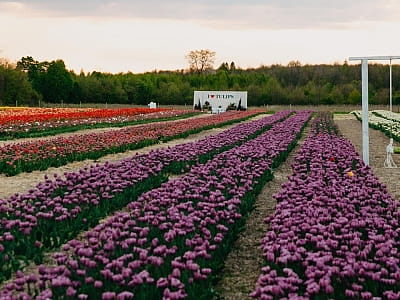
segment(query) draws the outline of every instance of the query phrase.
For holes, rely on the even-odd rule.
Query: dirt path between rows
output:
[[[268,225],[264,223],[264,219],[275,211],[276,201],[272,196],[280,190],[283,183],[287,181],[287,177],[292,174],[291,164],[292,164],[296,153],[299,148],[304,142],[310,131],[310,124],[305,129],[297,145],[290,153],[286,161],[281,164],[274,172],[274,179],[266,184],[257,198],[255,203],[254,210],[250,213],[246,222],[245,229],[241,232],[225,262],[225,266],[222,272],[220,280],[215,288],[217,295],[217,299],[226,300],[236,300],[253,299],[248,295],[255,288],[258,277],[264,264],[264,260],[261,249],[261,241],[268,229]]]
[[[58,167],[57,168],[53,167],[43,171],[34,171],[30,173],[21,173],[15,176],[8,177],[3,174],[0,174],[0,199],[6,198],[16,193],[24,193],[33,188],[40,182],[45,180],[44,179],[45,174],[51,178],[55,174],[62,176],[67,172],[75,172],[86,166],[97,163],[112,162],[116,162],[134,155],[137,153],[148,153],[149,151],[164,147],[172,147],[179,144],[196,141],[210,135],[214,135],[239,124],[238,122],[234,124],[203,131],[199,133],[190,135],[189,137],[172,140],[168,142],[153,145],[139,149],[116,154],[112,154],[102,157],[95,161],[90,159],[82,161],[70,163],[64,166]],[[245,122],[259,119],[267,115],[263,114],[252,118]]]
[[[389,192],[392,196],[398,200],[400,200],[400,154],[394,154],[393,156],[394,160],[398,167],[393,169],[385,168],[383,164],[386,158],[386,147],[389,142],[389,137],[380,131],[370,128],[369,129],[369,152],[370,156],[369,158],[371,167],[375,176],[379,178],[380,182],[385,184]],[[360,156],[362,157],[362,147],[361,122],[357,120],[354,116],[350,114],[344,115],[335,115],[334,120],[343,136],[352,142]],[[394,142],[394,146],[399,146],[399,143]]]

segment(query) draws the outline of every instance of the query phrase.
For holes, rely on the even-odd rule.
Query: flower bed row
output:
[[[131,108],[111,109],[89,108],[28,108],[20,108],[4,110],[0,111],[0,124],[22,124],[36,122],[42,122],[58,120],[71,120],[82,119],[105,118],[109,118],[123,116],[129,116],[167,110],[168,109]]]
[[[18,120],[14,123],[8,123],[0,124],[0,140],[6,140],[19,138],[49,136],[67,132],[71,132],[86,129],[113,127],[121,127],[144,123],[156,122],[167,120],[172,120],[192,116],[199,113],[191,110],[175,110],[136,108],[129,111],[119,109],[107,110],[113,113],[109,116],[96,117],[94,116],[87,116],[87,114],[78,115],[77,118],[68,118],[62,113],[57,114],[52,118],[42,120],[40,115],[35,114],[32,121],[24,121]]]
[[[45,140],[10,144],[0,147],[0,172],[10,176],[23,172],[30,172],[36,170],[44,170],[50,167],[58,167],[74,161],[78,161],[88,159],[95,159],[111,153],[116,153],[139,148],[177,137],[187,136],[191,133],[210,128],[240,121],[260,113],[260,111],[254,111],[238,112],[234,111],[212,116],[193,119],[148,124],[116,130],[110,130],[105,132],[74,135],[67,137],[58,137]]]
[[[37,263],[41,262],[43,255],[43,251],[56,248],[75,236],[79,232],[96,225],[99,219],[120,208],[137,198],[140,193],[160,185],[166,178],[166,172],[172,172],[179,173],[182,169],[186,169],[196,161],[206,161],[217,153],[239,144],[269,128],[273,124],[289,116],[290,111],[283,111],[256,121],[240,124],[219,134],[207,137],[196,142],[183,144],[170,148],[162,148],[143,155],[137,155],[117,163],[108,163],[85,168],[78,172],[65,174],[65,179],[56,176],[55,180],[48,179],[26,194],[15,195],[0,202],[0,281],[10,276],[12,272],[21,267],[21,259],[26,264],[31,258]]]
[[[205,299],[210,293],[211,274],[219,269],[243,221],[243,217],[251,208],[256,195],[266,181],[272,177],[271,168],[273,164],[278,164],[293,146],[302,128],[310,116],[311,112],[300,112],[280,123],[275,124],[272,129],[256,138],[230,150],[223,152],[203,165],[199,164],[193,167],[189,173],[145,194],[128,205],[128,212],[117,213],[106,221],[87,233],[83,241],[72,240],[63,247],[65,252],[56,253],[54,257],[59,266],[53,267],[38,266],[38,276],[19,273],[17,279],[13,283],[7,284],[0,294],[4,299],[16,299],[20,297],[42,299],[49,297],[60,299],[74,298],[79,299]]]
[[[335,134],[335,127],[331,118],[324,117],[314,119],[310,136],[304,143],[296,156],[292,175],[275,197],[278,203],[274,214],[265,220],[270,224],[270,229],[262,241],[262,248],[266,261],[252,296],[259,299],[400,299],[400,218],[399,205],[363,162],[349,141]]]
[[[389,113],[391,112],[384,113],[384,111],[370,111],[368,118],[369,127],[379,130],[383,132],[388,136],[399,142],[400,142],[400,123],[395,116],[395,113]],[[362,115],[361,111],[355,111],[351,113],[353,113],[359,121],[362,121]]]
[[[383,118],[394,121],[399,122],[400,122],[400,114],[398,113],[393,112],[385,110],[373,110],[372,113]]]
[[[7,110],[22,110],[28,108],[26,107],[21,107],[5,106],[0,106],[0,111]]]

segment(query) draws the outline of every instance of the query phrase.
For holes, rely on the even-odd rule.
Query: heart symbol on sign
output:
[[[213,94],[211,94],[211,98],[214,98],[215,95]]]

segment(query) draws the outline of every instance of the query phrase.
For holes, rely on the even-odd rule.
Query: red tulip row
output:
[[[194,119],[182,120],[174,122],[168,122],[147,124],[134,127],[107,131],[107,132],[76,135],[68,137],[61,137],[44,140],[29,142],[10,144],[0,148],[0,172],[11,176],[23,172],[29,172],[35,170],[44,170],[50,167],[57,167],[73,161],[78,161],[86,159],[96,159],[107,154],[121,152],[142,147],[148,145],[156,143],[160,140],[164,140],[189,134],[200,130],[238,121],[238,120],[252,116],[261,112],[259,111],[252,111],[242,112],[235,111],[222,114]]]
[[[14,110],[0,111],[0,139],[4,140],[17,138],[46,136],[58,134],[64,132],[68,132],[91,128],[118,127],[141,123],[147,123],[155,120],[159,121],[193,115],[198,113],[191,110],[176,110],[154,109],[141,108],[129,109],[96,109],[88,109],[80,111],[75,109],[48,109],[44,112],[40,109],[29,108],[18,111]]]
[[[111,109],[81,108],[25,108],[21,109],[9,109],[0,111],[0,124],[21,124],[33,122],[40,122],[60,120],[89,119],[87,118],[108,118],[122,116],[129,116],[141,114],[144,114],[168,110],[166,109],[133,108]]]

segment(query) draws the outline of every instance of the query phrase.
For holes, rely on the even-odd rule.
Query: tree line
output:
[[[234,62],[221,64],[217,69],[207,69],[201,72],[192,70],[158,71],[135,74],[130,72],[113,74],[94,71],[87,73],[82,71],[78,74],[67,69],[62,59],[49,62],[40,62],[28,56],[21,58],[15,65],[0,58],[0,105],[40,105],[41,100],[47,103],[87,103],[130,104],[145,105],[152,101],[162,105],[193,105],[193,90],[229,90],[248,91],[248,106],[256,106],[282,104],[302,105],[357,104],[361,103],[361,71],[359,65],[339,64],[304,65],[294,60],[287,65],[275,65],[244,69],[237,68]],[[369,99],[371,104],[387,104],[389,100],[389,66],[380,64],[369,64]],[[393,104],[400,104],[400,65],[393,65]]]

